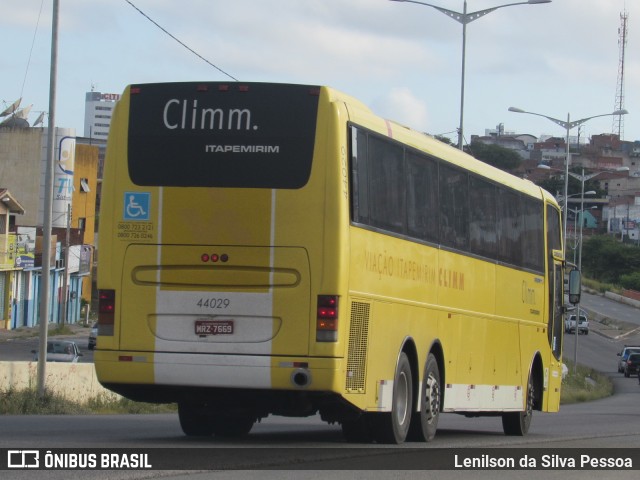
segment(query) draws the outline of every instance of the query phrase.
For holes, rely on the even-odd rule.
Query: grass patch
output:
[[[11,389],[0,391],[0,414],[9,415],[70,415],[93,414],[144,414],[177,412],[176,404],[155,404],[133,401],[113,395],[102,395],[83,403],[73,401],[45,390],[44,395],[40,396],[35,388],[21,389]]]
[[[21,390],[10,389],[0,392],[0,414],[27,415],[50,414],[81,414],[90,413],[90,411],[83,409],[81,405],[63,398],[48,391],[45,391],[44,395],[40,396],[35,388]]]
[[[67,325],[56,324],[54,327],[50,327],[48,330],[48,335],[50,336],[67,335],[74,335],[75,332]]]
[[[598,292],[603,294],[607,292],[610,292],[618,294],[622,294],[622,289],[620,286],[608,283],[600,282],[596,280],[587,278],[583,276],[582,279],[582,286],[587,288]]]
[[[579,365],[577,370],[574,374],[574,363],[565,359],[565,363],[569,369],[569,372],[563,380],[561,392],[561,404],[567,404],[591,401],[607,397],[613,395],[613,384],[609,378],[589,368]]]
[[[177,412],[177,404],[155,404],[143,402],[137,402],[121,397],[116,397],[109,395],[102,395],[89,400],[85,405],[95,414],[142,414],[165,413],[170,413]]]

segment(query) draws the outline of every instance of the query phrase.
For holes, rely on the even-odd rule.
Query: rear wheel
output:
[[[210,417],[210,421],[212,428],[213,434],[220,437],[235,438],[243,436],[248,434],[252,428],[256,420],[255,416],[248,412],[229,412],[222,414],[217,414]]]
[[[403,352],[400,356],[394,377],[394,381],[392,399],[392,411],[389,413],[377,413],[369,414],[370,425],[373,438],[379,443],[394,444],[402,443],[406,439],[411,421],[411,415],[413,407],[413,384],[411,368],[407,355]]]
[[[529,430],[532,418],[535,398],[535,392],[532,380],[533,379],[529,378],[527,390],[526,405],[525,411],[521,412],[511,412],[503,413],[502,418],[503,430],[506,435],[515,436],[524,436]]]
[[[210,417],[203,408],[192,404],[182,402],[178,404],[178,413],[180,424],[184,434],[188,436],[211,436],[213,433],[213,427],[210,421]]]
[[[411,419],[411,427],[409,433],[409,439],[415,441],[424,441],[428,442],[432,440],[436,433],[440,410],[441,396],[441,387],[439,369],[437,362],[433,354],[429,354],[424,369],[424,376],[421,391],[420,411]]]

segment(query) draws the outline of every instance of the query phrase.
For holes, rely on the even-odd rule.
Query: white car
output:
[[[578,333],[589,334],[589,322],[587,317],[585,313],[581,311],[580,318],[578,324]],[[565,320],[565,333],[575,333],[576,329],[576,314],[571,314],[568,319]]]
[[[47,343],[47,349],[46,362],[56,362],[77,363],[82,355],[76,343],[72,341],[56,340],[49,340]],[[31,350],[34,355],[34,361],[38,361],[38,350]]]

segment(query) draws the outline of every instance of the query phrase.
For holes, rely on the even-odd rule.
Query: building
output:
[[[22,253],[17,247],[17,240],[16,235],[10,233],[11,226],[15,224],[15,215],[24,215],[24,209],[15,197],[5,188],[0,188],[0,328],[8,328],[10,318],[16,313],[12,311],[13,301],[21,292],[18,291],[19,280],[21,271]]]
[[[619,237],[621,240],[636,243],[640,243],[640,192],[634,194],[616,198],[611,200],[608,206],[604,208],[603,218],[606,222],[607,232]]]
[[[98,151],[98,146],[76,145],[75,130],[57,128],[56,133],[54,159],[52,235],[52,257],[48,259],[50,267],[51,305],[49,323],[61,323],[61,299],[68,299],[64,322],[78,322],[82,303],[91,301],[91,266],[95,233]],[[39,321],[38,310],[43,260],[42,255],[45,185],[45,173],[47,169],[47,129],[31,127],[21,126],[0,128],[0,183],[3,188],[20,193],[21,215],[14,215],[7,225],[7,242],[26,254],[13,258],[13,265],[5,264],[5,271],[12,269],[10,287],[3,291],[0,324],[13,328],[36,325]]]
[[[107,140],[113,111],[117,102],[121,96],[118,94],[104,93],[92,91],[86,93],[85,106],[84,133],[84,137],[91,139],[96,139]]]

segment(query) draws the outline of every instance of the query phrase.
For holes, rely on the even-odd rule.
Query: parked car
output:
[[[581,311],[578,326],[578,333],[589,334],[589,322],[587,317],[584,311]],[[571,314],[565,321],[565,333],[575,333],[576,329],[576,314]]]
[[[88,344],[88,348],[89,350],[93,350],[95,348],[97,339],[98,331],[98,327],[97,323],[94,323],[92,327],[89,335]]]
[[[618,372],[620,373],[624,372],[624,368],[628,357],[631,353],[640,353],[640,345],[633,346],[625,346],[620,353],[616,354],[621,358],[618,361]]]
[[[625,377],[629,377],[633,374],[638,374],[640,367],[640,353],[631,353],[628,357],[625,363],[624,374]]]
[[[82,355],[76,343],[72,341],[58,340],[49,340],[47,343],[47,351],[46,362],[58,362],[77,363]],[[38,361],[38,350],[31,350],[34,355],[34,361]]]

